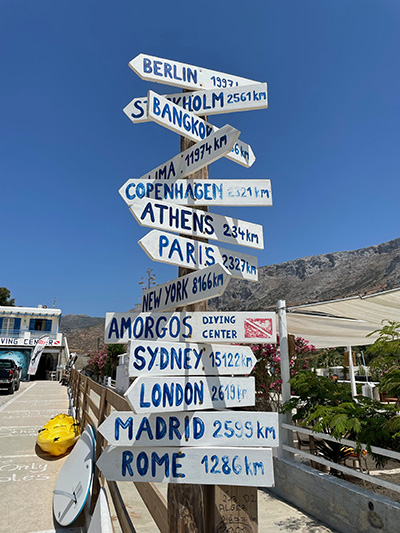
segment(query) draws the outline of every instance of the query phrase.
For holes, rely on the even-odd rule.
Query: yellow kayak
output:
[[[37,443],[42,450],[52,455],[56,456],[63,455],[69,448],[73,446],[80,436],[80,423],[71,416],[64,414],[59,414],[48,421],[38,433]]]

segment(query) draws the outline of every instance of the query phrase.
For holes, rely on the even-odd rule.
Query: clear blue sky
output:
[[[396,0],[261,0],[254,2],[167,2],[47,0],[0,0],[0,142],[1,208],[0,285],[9,288],[18,306],[54,305],[65,313],[102,316],[108,311],[127,311],[141,299],[140,280],[151,267],[159,284],[177,277],[177,267],[152,262],[136,242],[149,231],[137,224],[117,191],[129,177],[138,177],[179,153],[180,136],[154,123],[133,125],[122,110],[132,98],[146,95],[150,89],[160,93],[180,91],[175,88],[143,81],[128,66],[128,62],[141,52],[269,83],[269,110],[215,115],[208,120],[218,126],[228,123],[242,131],[241,138],[252,146],[257,159],[250,170],[224,158],[210,166],[210,178],[271,179],[274,207],[220,208],[213,211],[264,225],[265,250],[256,252],[259,266],[284,262],[301,257],[360,248],[399,238],[400,206],[400,102],[400,3]]]

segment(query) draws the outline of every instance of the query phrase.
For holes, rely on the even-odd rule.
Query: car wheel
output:
[[[9,394],[14,394],[14,384],[11,384],[8,390],[9,390]]]

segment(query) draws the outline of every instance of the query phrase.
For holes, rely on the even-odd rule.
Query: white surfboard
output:
[[[96,505],[92,516],[90,522],[89,527],[86,533],[113,533],[113,530],[110,512],[106,493],[104,488],[101,487]]]
[[[72,524],[79,515],[83,508],[89,494],[93,477],[94,455],[94,444],[95,436],[93,430],[89,424],[84,430],[64,464],[59,474],[53,496],[53,511],[55,519],[60,525],[65,526]]]

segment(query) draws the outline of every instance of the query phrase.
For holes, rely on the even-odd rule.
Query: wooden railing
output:
[[[99,426],[113,410],[120,411],[130,411],[131,409],[127,401],[109,388],[103,386],[73,369],[70,376],[70,386],[75,408],[75,416],[80,422],[83,428],[90,423],[96,430]],[[135,483],[136,488],[161,533],[169,533],[167,502],[154,484],[150,483]],[[135,530],[129,513],[125,505],[117,483],[113,481],[106,481],[122,532],[129,533]],[[105,479],[95,465],[91,505],[91,513],[96,503],[101,486],[105,485]],[[95,460],[99,458],[106,445],[106,439],[97,431],[96,439]]]

